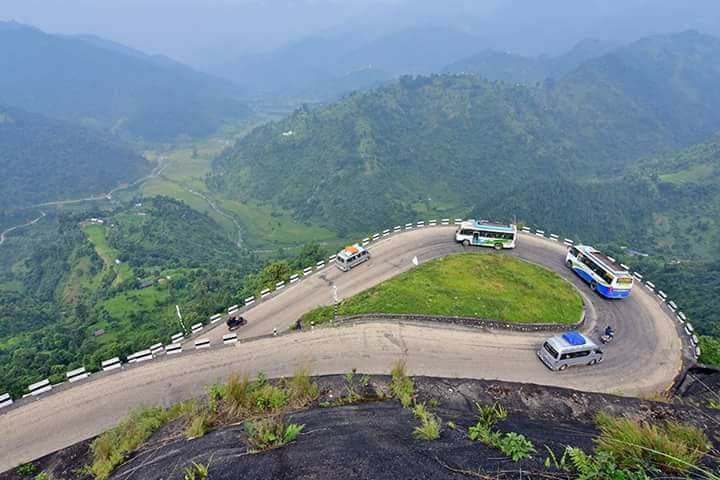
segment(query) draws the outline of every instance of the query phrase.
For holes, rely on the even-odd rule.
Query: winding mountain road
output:
[[[0,233],[0,245],[4,244],[4,243],[8,237],[8,234],[16,230],[29,226],[34,225],[44,217],[47,215],[42,211],[40,216],[34,219],[23,224],[14,226],[7,229],[1,232]]]
[[[500,253],[477,249],[487,254],[509,254],[552,269],[578,287],[587,305],[587,333],[597,338],[599,328],[611,323],[617,331],[616,342],[605,347],[606,359],[601,365],[551,373],[534,355],[545,334],[469,329],[436,324],[384,321],[373,321],[254,339],[231,346],[181,354],[99,375],[0,413],[0,472],[102,432],[139,405],[168,405],[202,393],[205,385],[226,378],[232,372],[265,373],[272,377],[290,375],[300,366],[309,366],[314,374],[342,374],[352,369],[373,374],[388,373],[394,360],[405,358],[411,374],[447,377],[480,378],[552,385],[582,390],[632,395],[650,395],[667,389],[682,366],[683,346],[672,318],[656,298],[638,284],[630,298],[611,302],[595,295],[563,265],[565,248],[558,243],[522,234],[515,250]],[[348,297],[412,267],[412,258],[417,256],[420,262],[464,250],[453,241],[453,227],[432,227],[391,236],[370,246],[373,259],[345,274],[331,266],[298,283],[285,288],[244,314],[250,323],[239,332],[244,338],[268,334],[275,328],[283,332],[306,310],[333,302],[333,285],[341,298]],[[217,343],[226,330],[222,325],[201,335]]]

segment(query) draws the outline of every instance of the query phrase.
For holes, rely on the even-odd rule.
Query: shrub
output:
[[[399,360],[394,365],[391,371],[391,390],[393,394],[400,402],[404,408],[408,408],[412,403],[415,392],[415,388],[412,379],[407,376],[406,365],[405,360]]]
[[[244,426],[247,439],[251,452],[257,452],[279,447],[291,442],[296,439],[304,427],[304,425],[292,424],[285,426],[284,422],[278,415],[256,420],[249,420],[244,422]]]
[[[698,461],[710,450],[710,442],[701,429],[672,421],[667,421],[660,425],[652,425],[647,422],[618,417],[614,417],[601,413],[595,418],[601,435],[596,439],[597,452],[604,452],[611,455],[617,460],[620,467],[631,468],[637,465],[643,465],[651,469],[656,468],[666,472],[684,473],[697,468]]]
[[[516,462],[520,460],[530,458],[535,451],[536,451],[531,441],[528,440],[524,435],[513,432],[509,432],[504,435],[497,446],[502,452]]]
[[[34,464],[30,463],[26,463],[18,466],[14,471],[19,475],[25,477],[29,477],[35,475],[37,472],[37,468]]]

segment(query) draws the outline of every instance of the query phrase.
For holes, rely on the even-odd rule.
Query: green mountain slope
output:
[[[152,165],[129,148],[109,136],[96,131],[0,105],[0,185],[0,209],[10,209],[53,200],[76,198],[109,191],[120,183],[132,181],[149,172]]]
[[[647,39],[585,63],[552,85],[534,87],[487,81],[474,76],[405,77],[389,87],[355,94],[320,110],[301,109],[285,120],[259,128],[218,159],[210,185],[239,199],[274,204],[294,211],[297,218],[338,228],[342,233],[363,232],[420,215],[467,211],[478,205],[498,207],[492,210],[510,217],[516,209],[506,207],[514,192],[530,191],[543,192],[536,187],[547,182],[547,192],[555,192],[553,184],[564,180],[607,180],[618,177],[639,158],[691,145],[720,128],[720,98],[713,86],[720,80],[720,41],[692,32]]]
[[[150,140],[167,140],[182,135],[201,136],[214,132],[225,120],[242,118],[248,114],[248,108],[232,98],[235,89],[227,82],[210,77],[168,59],[148,55],[93,37],[70,37],[47,34],[35,29],[14,23],[0,23],[0,98],[3,102],[31,111],[123,132]]]

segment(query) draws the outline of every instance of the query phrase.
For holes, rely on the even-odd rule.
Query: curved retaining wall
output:
[[[570,324],[532,323],[510,323],[496,320],[473,317],[443,316],[408,314],[385,314],[375,313],[338,317],[334,323],[359,323],[363,321],[382,320],[395,320],[415,322],[424,322],[443,323],[458,326],[482,329],[499,329],[511,331],[526,332],[561,332],[570,329],[582,327],[585,323],[585,313],[584,310],[580,321]]]
[[[168,345],[157,344],[128,356],[126,363],[117,357],[103,362],[101,373],[122,370],[126,364],[139,363],[153,360],[161,356],[181,353],[184,346],[181,342],[195,338],[194,350],[215,347],[207,340],[201,337],[206,325],[214,326],[225,318],[223,314],[214,314],[205,323],[193,325],[188,333],[180,332],[172,336]],[[697,337],[691,324],[675,302],[669,299],[667,295],[654,284],[646,279],[640,272],[631,272],[636,280],[636,288],[646,288],[657,297],[659,301],[671,311],[678,324],[678,332],[688,348],[686,354],[692,364],[700,355]],[[256,305],[281,293],[288,286],[301,281],[332,264],[335,260],[335,254],[324,260],[320,261],[291,276],[287,282],[278,282],[273,289],[264,289],[259,295],[247,298],[240,304],[229,307],[227,311],[241,313],[248,311]],[[452,317],[408,316],[407,321],[433,321],[478,328],[502,328],[521,331],[556,331],[560,329],[567,329],[568,325],[531,325],[518,326],[492,320]],[[417,229],[460,224],[464,220],[460,218],[452,219],[447,218],[439,220],[419,221],[386,229],[364,238],[359,243],[366,246],[390,236]],[[74,379],[77,369],[66,373],[66,381],[58,384],[51,384],[47,378],[28,386],[28,392],[22,398],[37,398],[56,387],[74,381],[84,382],[99,370],[83,369],[83,379]],[[574,245],[574,240],[552,233],[546,234],[545,230],[525,226],[518,232],[569,246]],[[0,394],[0,411],[13,405],[14,399],[7,394]],[[237,342],[237,335],[218,344],[219,346]],[[267,335],[276,335],[280,332],[274,331]],[[398,319],[397,314],[389,317]]]

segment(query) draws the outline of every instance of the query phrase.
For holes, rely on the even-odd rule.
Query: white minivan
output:
[[[335,264],[339,269],[346,272],[357,265],[370,259],[370,255],[369,251],[359,244],[346,247],[336,255]]]
[[[537,352],[538,357],[546,366],[552,370],[565,370],[568,366],[581,365],[595,365],[603,360],[603,353],[597,345],[580,332],[568,332],[563,334],[550,338],[543,343]]]

